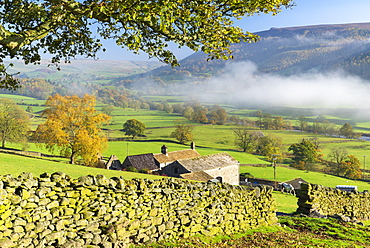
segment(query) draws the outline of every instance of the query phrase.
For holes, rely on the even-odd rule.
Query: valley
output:
[[[149,173],[139,173],[104,169],[104,164],[114,154],[122,163],[127,156],[160,152],[164,144],[170,152],[189,149],[191,141],[195,143],[195,150],[202,156],[226,152],[241,164],[239,173],[254,178],[282,182],[300,177],[310,183],[334,188],[338,185],[355,185],[361,193],[370,189],[370,137],[369,66],[369,46],[367,38],[370,34],[368,23],[348,25],[325,25],[268,30],[260,33],[261,41],[255,44],[239,44],[234,46],[237,51],[233,62],[215,61],[205,62],[205,55],[198,52],[180,61],[181,67],[171,68],[152,62],[76,60],[70,65],[63,65],[60,72],[48,67],[45,60],[38,66],[24,66],[20,61],[9,71],[13,73],[20,72],[21,88],[14,92],[1,90],[0,99],[9,99],[28,113],[30,119],[27,142],[9,141],[0,151],[0,175],[12,174],[15,178],[23,172],[29,172],[36,176],[46,173],[51,174],[60,171],[76,179],[88,175],[103,175],[109,178],[114,177],[148,179],[159,179],[163,177]],[[99,126],[108,141],[106,149],[102,150],[100,164],[86,164],[80,155],[75,165],[69,164],[68,156],[61,156],[60,151],[48,149],[33,136],[39,125],[45,122],[44,110],[46,98],[57,93],[63,96],[76,94],[81,97],[85,94],[93,95],[96,99],[96,110],[110,117],[110,121]],[[298,245],[336,247],[345,244],[362,247],[369,240],[368,227],[350,226],[324,220],[302,220],[286,217],[279,217],[280,227],[275,226],[232,236],[181,240],[170,245],[182,247],[210,247],[210,243],[218,243],[212,247],[240,247],[254,245],[251,240],[260,238],[256,245],[282,247],[281,239],[291,239],[291,246]],[[297,208],[297,197],[276,191],[272,194],[276,201],[276,212],[293,215]],[[123,126],[126,122],[133,119],[145,124],[145,131],[135,136],[126,134]],[[177,123],[190,126],[192,138],[183,142],[172,135],[176,130]],[[299,157],[293,148],[302,145],[303,141],[310,142],[316,157]],[[359,233],[364,239],[343,235],[343,226]],[[252,139],[251,145],[241,144],[237,129]],[[314,231],[316,227],[328,233],[325,237],[320,233]],[[266,235],[271,232],[276,234],[265,243]],[[299,236],[295,230],[298,226],[305,235]],[[331,234],[326,225],[337,226]],[[156,247],[168,247],[166,243],[158,243]],[[341,161],[334,153],[341,151]],[[310,228],[310,222],[318,226]]]

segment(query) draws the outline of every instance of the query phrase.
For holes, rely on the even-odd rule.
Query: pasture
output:
[[[30,172],[37,176],[44,173],[52,173],[56,172],[61,171],[65,173],[73,178],[77,178],[81,176],[92,175],[104,175],[109,178],[113,177],[117,177],[121,176],[126,179],[139,178],[157,179],[162,177],[151,175],[120,171],[115,171],[103,169],[89,167],[77,165],[72,165],[65,162],[64,163],[47,160],[43,159],[26,157],[22,156],[3,153],[0,153],[0,175],[5,175],[10,174],[16,177],[23,172]]]
[[[357,180],[353,180],[317,172],[298,170],[297,169],[278,166],[276,168],[276,180],[282,182],[290,180],[296,178],[301,178],[310,183],[322,185],[328,187],[334,188],[338,185],[354,185],[358,186],[358,191],[369,190],[370,192],[370,183]],[[263,178],[271,180],[274,180],[274,168],[271,166],[262,167],[246,166],[240,166],[240,173],[249,173],[256,178]]]
[[[102,154],[106,158],[114,154],[123,162],[126,156],[147,153],[160,153],[160,148],[164,143],[170,151],[189,149],[189,144],[183,145],[177,143],[174,139],[169,137],[174,130],[174,121],[181,118],[194,126],[193,135],[197,150],[201,155],[205,155],[222,152],[227,152],[242,164],[264,164],[268,167],[241,166],[240,173],[248,172],[258,178],[273,179],[273,168],[269,166],[271,162],[266,162],[265,158],[242,152],[234,144],[234,136],[233,131],[237,126],[230,123],[223,125],[215,125],[194,123],[177,114],[154,110],[136,110],[128,108],[124,109],[115,107],[110,124],[102,127],[109,138],[123,138],[125,141],[109,141],[107,149]],[[127,179],[136,178],[149,178],[153,179],[161,177],[144,174],[114,171],[67,164],[68,159],[56,157],[47,160],[0,153],[0,174],[10,174],[16,176],[23,172],[31,172],[35,175],[39,175],[45,172],[51,173],[61,171],[75,178],[89,174],[93,175],[102,174],[108,177],[121,176]],[[303,139],[318,138],[323,153],[327,156],[333,148],[344,147],[348,150],[348,153],[357,156],[361,161],[366,157],[370,159],[370,141],[351,140],[335,137],[324,136],[305,132],[274,130],[260,130],[256,128],[250,131],[262,131],[264,135],[270,135],[282,138],[285,153],[291,144],[299,142]],[[277,166],[277,181],[285,181],[300,177],[309,182],[331,187],[342,184],[357,185],[360,191],[370,188],[368,182],[356,181],[315,172],[308,172]],[[40,106],[32,106],[34,117],[31,121],[31,130],[35,130],[39,124],[44,121],[39,115],[43,108],[45,101],[22,96],[10,95],[0,95],[26,104],[38,104]],[[147,128],[144,136],[133,140],[122,132],[123,123],[129,119],[136,119],[144,123]],[[273,196],[277,199],[277,211],[290,213],[295,211],[297,199],[293,196],[275,192]],[[257,119],[254,117],[247,117],[254,110],[248,109],[234,109],[228,106],[227,110],[231,113],[243,117]],[[170,103],[183,102],[181,97],[154,96],[149,98],[154,101],[166,101]],[[53,153],[41,147],[37,147],[34,143],[29,143],[28,150],[57,155],[57,152]],[[356,123],[359,130],[370,130],[370,122]],[[341,117],[330,116],[330,119],[340,123],[348,120]],[[9,144],[9,148],[22,149],[20,144]],[[97,109],[100,110],[104,104],[97,102]],[[311,116],[310,119],[314,120],[317,117]],[[21,106],[26,108],[25,104]]]

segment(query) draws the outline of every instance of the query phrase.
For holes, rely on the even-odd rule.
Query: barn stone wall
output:
[[[351,219],[364,220],[370,220],[370,194],[367,192],[347,192],[336,189],[326,187],[319,185],[302,183],[298,201],[298,207],[297,212],[309,215],[314,211],[315,211],[322,215],[340,215],[350,217]]]
[[[204,173],[205,172],[214,178],[221,177],[222,177],[222,182],[228,183],[234,185],[239,185],[240,181],[240,177],[239,176],[240,174],[239,169],[239,165],[237,164],[233,165],[231,165],[223,167],[207,170],[204,170]]]
[[[170,238],[193,236],[199,234],[205,235],[228,234],[242,231],[264,225],[276,224],[275,203],[271,189],[265,187],[249,188],[241,186],[232,186],[227,184],[191,182],[172,178],[166,178],[159,180],[147,180],[143,179],[125,180],[121,178],[113,178],[109,179],[103,176],[86,176],[74,179],[60,172],[51,175],[46,173],[37,177],[25,172],[16,178],[9,175],[0,176],[0,247],[26,247],[30,248],[39,247],[88,247],[93,248],[102,247],[106,248],[123,247],[130,243],[143,243],[157,241]]]

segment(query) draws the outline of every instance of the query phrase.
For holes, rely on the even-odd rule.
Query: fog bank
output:
[[[229,63],[225,69],[225,74],[212,80],[207,84],[205,89],[200,90],[197,96],[201,101],[214,102],[218,102],[223,101],[235,104],[249,106],[287,106],[317,108],[368,108],[370,105],[370,85],[369,81],[364,80],[357,76],[349,75],[342,71],[338,71],[327,73],[322,73],[308,72],[304,74],[289,76],[282,76],[264,73],[260,73],[255,65],[251,62]]]

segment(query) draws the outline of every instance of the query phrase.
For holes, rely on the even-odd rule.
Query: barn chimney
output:
[[[191,142],[191,145],[190,146],[192,150],[195,150],[195,142]]]
[[[164,144],[161,148],[161,153],[167,156],[168,154],[167,155],[168,149]]]

